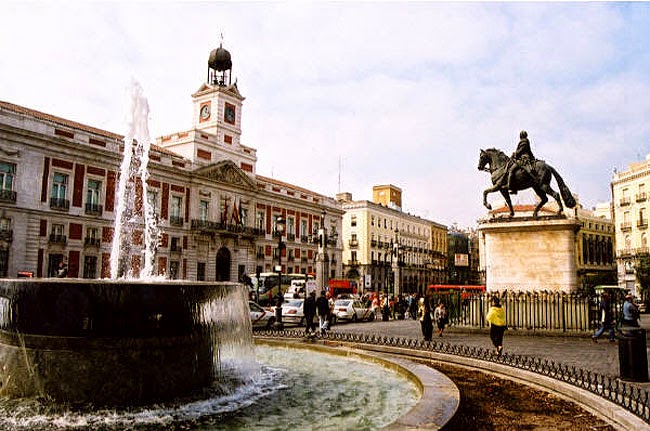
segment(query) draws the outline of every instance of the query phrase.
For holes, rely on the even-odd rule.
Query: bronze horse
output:
[[[514,191],[524,190],[532,187],[535,192],[539,197],[540,201],[534,210],[533,216],[537,217],[539,211],[548,201],[547,195],[551,195],[556,201],[559,207],[558,215],[563,213],[563,201],[567,208],[573,208],[576,204],[575,199],[561,177],[555,169],[542,160],[534,160],[535,179],[523,169],[517,169],[512,179],[511,186]],[[514,164],[506,154],[495,148],[480,151],[478,169],[490,172],[493,186],[483,191],[483,203],[486,208],[492,210],[491,206],[487,201],[487,194],[498,191],[503,195],[510,212],[510,217],[514,216],[514,212],[508,189],[508,176],[509,170]],[[560,190],[559,195],[550,185],[552,175],[554,177]]]

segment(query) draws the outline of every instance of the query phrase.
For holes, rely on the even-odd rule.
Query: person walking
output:
[[[321,294],[316,301],[316,309],[319,319],[319,327],[321,335],[325,335],[329,325],[330,305],[328,299],[327,299],[325,291],[322,291]]]
[[[501,305],[500,299],[498,297],[494,297],[491,302],[491,306],[486,316],[486,320],[490,323],[490,338],[494,347],[495,347],[497,355],[501,355],[503,348],[503,338],[505,330],[507,329],[505,312]]]
[[[421,297],[419,302],[418,311],[418,319],[420,322],[421,327],[421,331],[425,341],[431,341],[432,339],[433,328],[432,323],[431,310],[429,302],[425,297]]]
[[[314,320],[317,311],[316,304],[315,291],[312,291],[307,297],[304,302],[303,307],[303,311],[305,319],[305,336],[309,337],[310,336],[316,334],[316,328]]]
[[[634,303],[632,294],[626,294],[625,301],[623,307],[622,325],[630,327],[639,327],[638,318],[639,320],[639,312],[638,307]]]
[[[445,328],[448,321],[448,315],[447,310],[444,303],[441,301],[434,311],[434,316],[433,318],[436,323],[438,330],[439,337],[442,337]]]
[[[606,291],[604,294],[603,292],[599,308],[600,320],[600,326],[592,336],[592,341],[597,344],[597,340],[602,334],[606,329],[609,333],[609,341],[613,343],[615,340],[614,325],[614,321],[611,308],[610,297]]]

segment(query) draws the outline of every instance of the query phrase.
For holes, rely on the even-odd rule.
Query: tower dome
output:
[[[232,64],[230,52],[223,48],[220,44],[220,47],[211,51],[208,62],[208,66],[212,69],[222,72],[228,70],[232,68]]]
[[[212,50],[208,60],[208,83],[215,85],[224,86],[230,85],[230,79],[232,64],[231,56],[230,52],[222,47],[221,43],[219,48]]]

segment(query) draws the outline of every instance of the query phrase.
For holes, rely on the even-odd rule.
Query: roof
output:
[[[97,135],[120,141],[123,141],[124,137],[123,135],[114,133],[70,120],[18,105],[8,102],[0,101],[0,109],[2,109],[53,123],[74,129],[83,131]],[[157,152],[177,157],[182,157],[177,154],[152,143],[151,145],[151,149]]]

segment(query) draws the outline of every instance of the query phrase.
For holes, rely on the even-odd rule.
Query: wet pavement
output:
[[[522,355],[544,359],[561,364],[615,377],[619,376],[619,360],[618,341],[614,343],[609,342],[606,333],[601,336],[597,343],[592,342],[591,334],[564,336],[552,336],[532,335],[528,333],[522,334],[515,330],[509,329],[504,335],[504,353]],[[413,338],[418,339],[422,338],[419,322],[414,320],[391,320],[387,322],[377,320],[373,322],[347,323],[340,323],[332,327],[333,332],[373,334],[384,336]],[[448,327],[445,331],[442,338],[437,338],[437,330],[434,328],[434,340],[441,341],[446,343],[493,349],[487,330],[479,331],[453,327]],[[641,324],[650,334],[650,315],[643,315]],[[650,383],[638,383],[641,387],[650,388]]]

